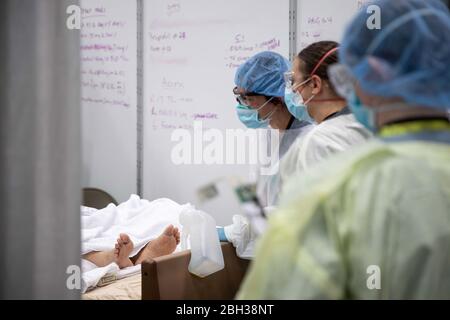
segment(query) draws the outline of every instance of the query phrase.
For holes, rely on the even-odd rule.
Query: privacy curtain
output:
[[[78,4],[76,0],[0,0],[0,299],[67,299],[80,298],[79,290],[69,290],[66,285],[68,266],[80,263],[80,124],[79,31],[66,29],[66,9],[69,5]]]

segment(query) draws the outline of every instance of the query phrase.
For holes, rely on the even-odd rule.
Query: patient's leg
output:
[[[132,258],[136,264],[140,264],[146,259],[158,257],[170,254],[176,249],[176,247],[180,242],[180,233],[178,229],[172,226],[174,225],[169,225],[159,237],[153,240],[146,245],[136,256]]]
[[[97,266],[98,267],[103,267],[113,262],[115,257],[114,256],[114,250],[110,250],[106,251],[94,251],[83,255],[82,258],[91,262]]]
[[[83,259],[85,259],[93,263],[99,267],[103,267],[115,262],[118,264],[119,268],[123,268],[128,267],[134,265],[129,258],[129,254],[133,251],[133,244],[128,235],[124,234],[120,234],[114,249],[106,251],[95,252],[91,252],[83,255]]]

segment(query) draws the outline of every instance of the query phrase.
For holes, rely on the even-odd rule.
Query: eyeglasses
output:
[[[286,88],[291,89],[293,87],[294,83],[294,72],[290,71],[292,72],[285,72],[284,75],[284,79],[286,87]]]
[[[311,80],[311,77],[300,83],[297,83],[296,85],[294,78],[294,72],[290,71],[291,72],[285,72],[284,75],[284,79],[286,88],[289,89],[293,90],[296,89],[302,85],[303,85],[307,83]]]
[[[235,87],[233,90],[233,94],[235,95],[236,101],[240,104],[244,106],[250,106],[250,104],[248,100],[248,97],[255,96],[262,96],[267,98],[265,99],[269,99],[273,97],[271,97],[264,95],[252,92],[239,93],[238,91],[238,87]]]

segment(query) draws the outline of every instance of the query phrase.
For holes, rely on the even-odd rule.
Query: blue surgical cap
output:
[[[367,5],[376,5],[380,8],[381,18],[380,29],[368,29],[367,22],[372,13],[367,12],[367,6],[360,11],[347,28],[340,49],[339,56],[341,63],[347,66],[364,91],[377,96],[401,98],[410,104],[446,109],[450,109],[450,14],[446,6],[438,0],[379,0]]]
[[[284,97],[285,87],[284,73],[290,70],[290,62],[278,53],[267,51],[256,54],[239,67],[235,76],[235,82],[236,86],[242,88],[248,92],[257,93],[263,95],[277,97]]]

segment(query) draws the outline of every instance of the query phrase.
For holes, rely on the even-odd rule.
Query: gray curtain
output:
[[[80,297],[79,290],[69,290],[66,285],[68,265],[80,265],[80,157],[80,119],[79,32],[66,29],[66,6],[79,3],[74,0],[0,0],[0,229],[0,299],[75,299]]]

